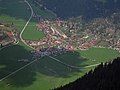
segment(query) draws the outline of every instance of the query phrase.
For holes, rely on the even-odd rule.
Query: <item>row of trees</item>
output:
[[[103,63],[101,64],[93,70],[90,71],[81,78],[77,79],[77,80],[62,87],[62,86],[54,90],[120,90],[120,57],[119,57],[115,59],[111,62],[103,64]]]

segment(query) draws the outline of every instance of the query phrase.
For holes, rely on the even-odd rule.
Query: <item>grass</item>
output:
[[[90,48],[89,50],[83,51],[79,51],[81,55],[82,56],[90,60],[85,63],[87,64],[93,64],[103,62],[109,61],[119,56],[120,56],[120,53],[117,51],[112,49],[104,48]],[[84,64],[84,63],[83,62],[83,64]]]
[[[0,82],[0,89],[3,90],[34,90],[32,89],[39,90],[48,90],[65,84],[75,80],[76,79],[82,76],[91,69],[95,68],[93,67],[80,70],[72,69],[71,69],[59,63],[48,57],[44,57],[38,61],[24,69],[24,70],[19,71],[19,72],[2,82]],[[91,48],[91,49],[84,51],[77,51],[73,53],[68,53],[54,57],[68,64],[81,67],[87,66],[89,65],[107,61],[117,57],[118,56],[120,56],[120,52],[119,54],[117,51],[111,49],[101,48]],[[25,49],[26,48],[19,46],[15,46],[17,47],[10,47],[0,52],[0,65],[2,68],[0,69],[0,73],[4,73],[4,71],[11,71],[11,72],[20,67],[26,64],[24,63],[17,62],[18,59],[21,58],[29,56],[29,50]],[[9,82],[10,86],[6,86]],[[96,60],[96,62],[91,60],[94,59]],[[18,54],[14,54],[18,52],[20,53]],[[82,58],[84,57],[88,58],[86,59]],[[107,53],[108,55],[105,54]],[[7,55],[8,57],[5,56]],[[12,54],[11,52],[12,50]]]
[[[33,22],[29,23],[29,24],[25,30],[23,34],[23,38],[29,40],[37,40],[41,39],[45,36],[43,32],[42,31],[38,31],[36,25],[36,23]]]
[[[11,17],[7,15],[0,15],[0,21],[3,22],[10,24],[13,23],[16,27],[19,32],[21,31],[24,26],[26,22],[26,21],[21,19],[17,19],[13,17]]]
[[[2,0],[0,3],[1,10],[0,8],[0,14],[10,15],[8,16],[13,17],[20,19],[26,19],[24,20],[28,19],[28,18],[30,15],[30,10],[28,10],[27,6],[28,8],[27,4],[24,3],[23,0],[13,0],[12,2],[8,0],[3,0],[5,1]]]
[[[87,59],[83,58],[79,52],[77,51],[74,52],[70,52],[60,55],[56,56],[55,58],[59,59],[61,61],[74,66],[83,67],[79,65],[82,64],[82,63],[87,61]]]
[[[10,15],[8,16],[13,17],[14,17],[18,19],[28,20],[28,19],[30,16],[31,11],[30,10],[26,3],[24,3],[24,0],[12,0],[12,2],[8,0],[6,0],[2,1],[4,0],[0,1],[0,14]],[[28,0],[30,3],[35,13],[37,13],[43,17],[46,18],[55,18],[54,14],[53,14],[50,12],[43,10],[40,9],[40,7],[36,6],[32,3],[33,1],[32,0]]]
[[[10,77],[4,81],[2,82],[0,82],[0,89],[3,90],[28,90],[37,89],[47,90],[49,89],[60,85],[65,84],[78,78],[78,71],[74,70],[68,70],[70,69],[63,65],[62,65],[55,61],[47,57],[45,57],[36,62],[30,66]],[[26,63],[19,62],[17,61],[21,58],[25,58],[29,56],[29,51],[20,46],[14,46],[16,47],[11,47],[7,48],[0,52],[0,66],[7,66],[0,69],[1,76],[0,74],[0,78],[7,75],[8,74],[13,71],[25,65]],[[7,86],[7,84],[10,84],[10,86]],[[19,54],[15,54],[18,52],[19,52]],[[83,73],[82,71],[81,75]],[[12,50],[12,54],[11,52]],[[55,72],[57,73],[54,73]],[[64,80],[64,83],[63,82]]]
[[[56,58],[62,61],[74,66],[78,66],[82,67],[83,66],[87,66],[100,63],[102,62],[106,62],[111,60],[115,58],[120,56],[120,53],[117,51],[112,49],[104,48],[91,48],[88,50],[83,51],[79,50],[73,53],[67,53],[63,55],[56,56]]]

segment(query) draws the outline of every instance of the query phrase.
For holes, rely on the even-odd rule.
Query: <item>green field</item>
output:
[[[90,60],[85,63],[90,64],[94,64],[97,63],[95,64],[102,62],[104,62],[112,60],[117,57],[120,56],[120,53],[117,51],[112,49],[104,48],[90,48],[89,50],[83,51],[78,51],[82,54],[80,55]],[[91,63],[91,61],[92,61],[92,62]]]
[[[43,32],[42,31],[38,31],[36,25],[36,23],[32,22],[30,23],[29,23],[26,29],[23,34],[23,38],[29,40],[37,40],[41,39],[45,36]]]
[[[79,50],[73,53],[68,54],[70,55],[66,54],[65,54],[61,56],[59,56],[55,57],[65,62],[70,64],[71,65],[75,65],[75,67],[77,63],[78,65],[76,66],[80,66],[84,65],[82,66],[86,65],[90,65],[99,63],[109,61],[107,60],[111,60],[119,56],[120,56],[120,53],[119,52],[112,49],[102,48],[91,48],[88,50],[83,51]],[[84,60],[79,57],[87,58]]]
[[[60,86],[70,82],[73,81],[79,77],[80,77],[90,70],[91,68],[95,68],[93,67],[79,70],[77,69],[71,69],[60,63],[53,60],[48,57],[45,57],[36,62],[24,69],[20,71],[14,75],[2,82],[0,82],[0,90],[31,90],[35,89],[40,90],[48,90],[52,88]],[[84,51],[77,51],[72,53],[68,53],[58,56],[54,57],[65,63],[70,64],[68,65],[78,66],[82,68],[83,68],[86,66],[87,66],[102,62],[105,62],[114,58],[115,58],[120,55],[117,51],[110,49],[102,48],[91,48],[91,49]],[[2,77],[19,68],[22,66],[23,66],[27,63],[23,63],[16,61],[22,58],[28,58],[29,56],[29,50],[25,49],[24,47],[18,46],[12,46],[10,47],[5,49],[0,52],[0,73],[2,73],[2,75],[0,75],[0,77]],[[7,86],[7,84],[10,84],[10,86]],[[97,61],[92,61],[94,59]],[[19,51],[19,54],[15,54],[18,53]],[[12,50],[12,54],[11,52]],[[106,54],[107,52],[107,56]],[[87,58],[84,58],[85,57]]]
[[[19,32],[21,31],[24,26],[26,22],[24,20],[20,19],[16,19],[13,17],[11,17],[7,15],[0,15],[0,21],[3,22],[10,24],[13,23],[16,27]]]

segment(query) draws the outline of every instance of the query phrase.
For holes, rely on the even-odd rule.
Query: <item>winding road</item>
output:
[[[20,34],[20,38],[23,43],[27,46],[33,49],[34,49],[34,48],[28,45],[22,37],[22,35],[24,32],[30,21],[31,20],[34,13],[34,12],[30,4],[27,0],[24,0],[24,1],[29,7],[31,11],[31,15],[27,22],[23,28]]]
[[[21,41],[27,46],[33,49],[34,49],[34,48],[28,45],[22,37],[22,35],[24,32],[30,21],[31,20],[34,13],[32,8],[28,1],[26,0],[23,1],[29,6],[29,7],[31,11],[31,14],[27,22],[21,31],[20,35],[19,36]],[[1,48],[0,51],[7,47],[10,47],[8,46]],[[19,41],[14,44],[16,45],[20,42]],[[16,39],[15,40],[16,42]],[[10,44],[10,46],[11,46],[11,45]]]

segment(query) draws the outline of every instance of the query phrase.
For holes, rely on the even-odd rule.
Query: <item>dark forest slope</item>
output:
[[[75,81],[69,84],[64,86],[57,89],[55,90],[120,90],[120,58],[116,58],[118,59],[114,59],[112,63],[107,63],[104,65],[102,64],[97,67],[96,67],[94,71],[91,71],[82,77],[83,78],[78,79]]]
[[[76,17],[82,15],[86,18],[90,19],[91,18],[97,17],[110,15],[112,13],[119,11],[120,7],[120,0],[35,0],[38,1],[43,4],[43,5],[57,14],[59,18],[60,17],[63,18],[63,19],[71,17]]]

